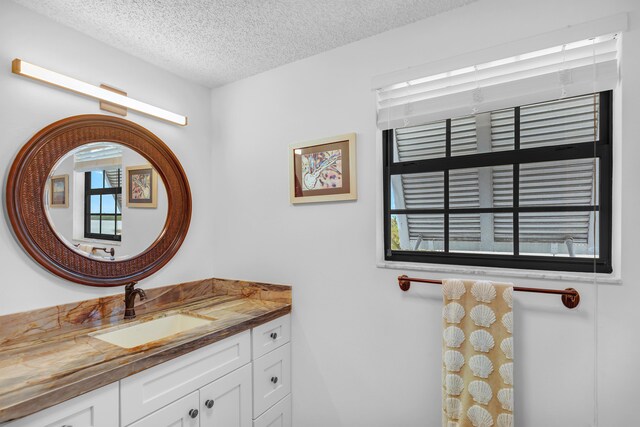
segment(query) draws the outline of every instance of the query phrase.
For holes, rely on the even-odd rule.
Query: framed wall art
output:
[[[133,166],[126,168],[126,180],[127,188],[126,193],[127,207],[132,208],[156,208],[157,204],[158,180],[157,173],[150,164],[149,165]]]
[[[356,182],[356,133],[352,133],[323,139],[290,145],[289,152],[290,174],[290,200],[291,204],[318,202],[353,200],[357,199]]]
[[[50,179],[50,202],[49,206],[52,208],[68,208],[69,204],[69,175],[64,175],[52,176]]]

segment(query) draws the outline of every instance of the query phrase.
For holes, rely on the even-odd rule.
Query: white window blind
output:
[[[464,66],[442,70],[442,64],[416,67],[422,73],[403,71],[375,78],[373,86],[377,94],[377,123],[379,130],[420,125],[453,117],[458,117],[555,99],[614,89],[618,80],[618,55],[619,31],[626,29],[626,15],[606,19],[602,22],[585,24],[561,31],[539,39],[562,41],[557,44],[547,45],[536,50],[521,51],[508,46],[500,51],[519,52],[513,56],[501,57],[494,52],[493,60],[475,63],[468,63]],[[536,43],[522,43],[522,46],[540,46],[543,40]],[[459,59],[450,64],[462,64]],[[592,33],[597,30],[609,32]]]
[[[111,143],[93,143],[74,154],[74,171],[79,172],[102,169],[116,169],[121,167],[123,151],[121,146]]]

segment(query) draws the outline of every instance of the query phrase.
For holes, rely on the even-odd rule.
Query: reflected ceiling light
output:
[[[16,74],[31,78],[40,81],[106,102],[140,112],[176,124],[183,126],[187,126],[187,117],[151,105],[128,97],[124,95],[96,86],[84,82],[29,63],[17,58],[12,61],[12,72]]]

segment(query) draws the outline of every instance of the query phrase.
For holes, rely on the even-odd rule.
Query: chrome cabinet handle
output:
[[[205,402],[205,406],[210,409],[214,406],[214,400],[208,399]]]
[[[275,340],[277,337],[278,336],[277,333],[273,332],[275,333],[271,333],[270,336],[271,338]]]
[[[189,414],[190,417],[194,419],[198,417],[199,411],[196,409],[191,409],[188,414]]]
[[[278,377],[271,377],[271,380],[270,381],[274,384],[276,384],[278,381]]]

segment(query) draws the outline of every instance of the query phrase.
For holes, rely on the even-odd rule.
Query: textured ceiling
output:
[[[215,87],[353,42],[470,3],[476,0],[12,0],[15,2],[140,58],[209,87]]]

